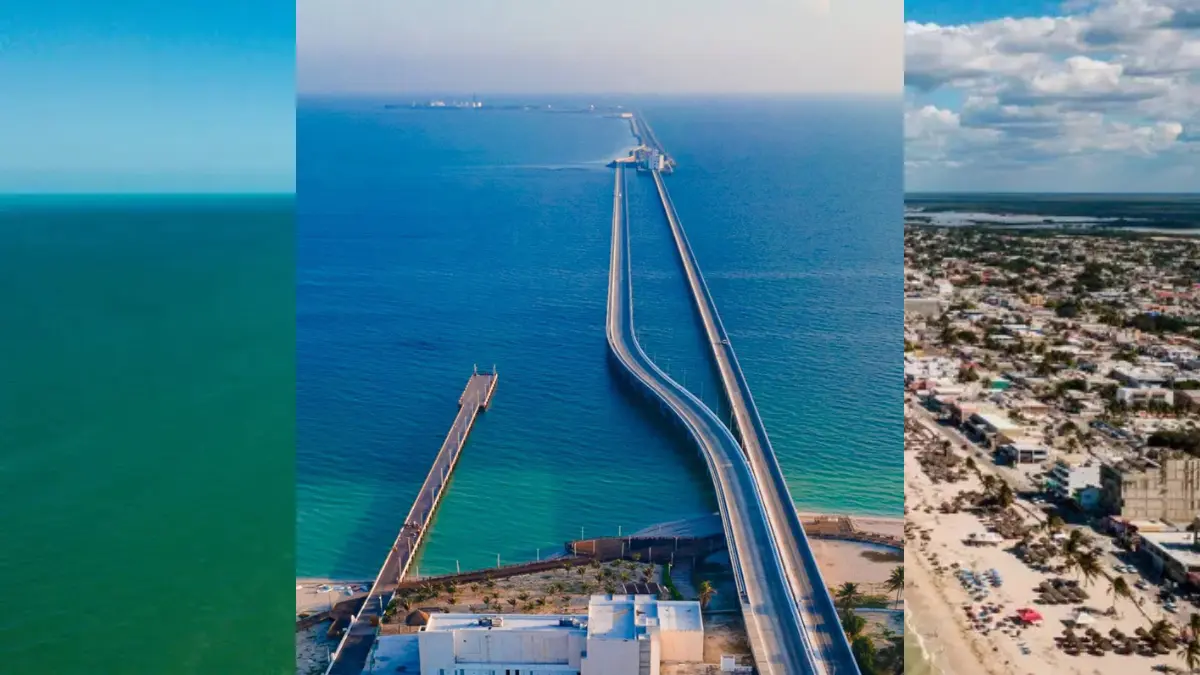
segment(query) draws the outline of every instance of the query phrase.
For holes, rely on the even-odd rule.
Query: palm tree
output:
[[[1148,632],[1151,639],[1156,643],[1165,641],[1175,636],[1175,629],[1172,623],[1164,619],[1153,622]]]
[[[1090,584],[1095,578],[1103,573],[1099,560],[1099,556],[1093,551],[1089,550],[1078,553],[1075,559],[1078,571],[1082,576],[1086,585]]]
[[[996,477],[990,474],[989,474],[982,477],[982,482],[984,490],[985,496],[990,496],[995,488],[997,481]]]
[[[711,600],[712,596],[717,594],[717,592],[709,581],[705,580],[701,582],[698,591],[699,599],[702,609],[706,608]]]
[[[1063,545],[1064,554],[1069,555],[1074,555],[1082,550],[1090,542],[1085,533],[1080,530],[1072,530],[1069,534],[1067,539]]]
[[[852,610],[858,603],[861,599],[861,592],[859,591],[858,584],[851,582],[845,582],[836,590],[835,594],[838,600],[839,608],[845,611]]]
[[[1200,664],[1200,639],[1193,636],[1182,645],[1179,652],[1180,656],[1185,662],[1190,672],[1195,672]]]
[[[1114,612],[1118,599],[1132,600],[1132,591],[1129,585],[1126,581],[1124,577],[1116,576],[1110,580],[1109,592],[1113,597],[1113,603],[1112,607]]]
[[[1190,614],[1188,628],[1191,638],[1196,639],[1200,639],[1200,614],[1194,613]]]
[[[884,586],[889,590],[896,593],[896,602],[898,603],[904,587],[904,569],[902,565],[897,565],[891,572]]]
[[[1063,558],[1063,567],[1065,572],[1078,571],[1078,557],[1073,554],[1064,553],[1062,554]]]
[[[847,612],[842,619],[842,627],[847,636],[848,640],[852,642],[863,634],[867,624],[866,620],[857,614],[852,612]]]
[[[997,501],[1002,509],[1008,509],[1014,502],[1014,494],[1009,484],[1005,482],[1000,484],[1000,486],[996,496]]]
[[[1065,521],[1057,514],[1051,514],[1047,519],[1043,525],[1044,529],[1053,532],[1059,532],[1065,525]]]

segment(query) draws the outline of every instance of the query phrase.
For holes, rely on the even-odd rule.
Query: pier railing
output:
[[[489,405],[494,392],[498,376],[493,366],[493,371],[482,373],[476,368],[459,400],[459,411],[439,451],[361,608],[351,619],[331,659],[326,675],[356,675],[360,673],[375,639],[375,623],[381,619],[386,607],[394,597],[396,588],[407,572],[420,546],[471,430],[479,413]],[[365,623],[372,624],[369,630]]]

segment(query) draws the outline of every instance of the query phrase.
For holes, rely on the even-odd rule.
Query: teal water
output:
[[[360,578],[376,571],[455,413],[455,404],[473,364],[498,366],[500,378],[493,405],[474,430],[424,548],[422,574],[531,559],[583,534],[606,535],[715,511],[710,482],[699,459],[617,386],[605,363],[604,322],[613,175],[603,165],[632,145],[627,123],[588,115],[384,109],[382,100],[302,100],[298,113],[297,368],[297,574]],[[898,515],[902,510],[899,362],[891,344],[900,333],[900,240],[893,227],[902,210],[898,103],[791,100],[664,101],[643,107],[683,167],[668,180],[801,508]],[[635,314],[647,351],[716,406],[715,386],[668,231],[648,180],[631,187]]]
[[[0,474],[0,501],[5,515],[0,573],[8,587],[9,609],[0,616],[0,673],[294,673],[294,642],[288,636],[294,601],[286,584],[294,564],[293,198],[288,197],[42,197],[0,197]]]

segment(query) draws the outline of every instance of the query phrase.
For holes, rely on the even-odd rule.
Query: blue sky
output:
[[[953,25],[999,18],[1006,16],[1037,16],[1057,13],[1062,3],[1054,0],[905,0],[905,20],[924,23],[931,22],[947,25]]]
[[[903,0],[603,0],[355,0],[349,12],[345,0],[297,0],[298,82],[303,93],[723,93],[746,92],[771,93],[900,93],[903,63]]]
[[[1195,0],[1015,0],[1008,2],[910,0],[906,5],[905,76],[906,189],[916,191],[1195,192],[1200,184],[1200,31]]]
[[[155,3],[146,0],[11,1],[6,4],[0,23],[0,192],[291,192],[294,181],[294,5],[288,0],[179,0]]]

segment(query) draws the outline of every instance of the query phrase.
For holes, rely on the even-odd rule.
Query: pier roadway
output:
[[[797,599],[807,638],[816,655],[815,672],[840,675],[859,673],[848,642],[842,629],[835,605],[824,582],[743,373],[675,209],[660,172],[653,170],[652,174],[680,255],[696,308],[702,320],[727,400],[732,408],[735,429],[751,468],[758,492],[762,498],[793,596]]]
[[[401,525],[399,533],[380,570],[361,609],[353,618],[331,660],[326,675],[358,675],[363,672],[376,639],[377,625],[395,593],[398,584],[407,572],[424,538],[425,533],[478,415],[489,404],[495,388],[497,375],[494,370],[490,373],[474,372],[459,400],[459,411],[407,516]]]
[[[640,347],[634,332],[632,290],[623,165],[616,165],[614,191],[611,260],[606,330],[610,355],[621,370],[650,399],[677,421],[697,444],[713,480],[751,649],[761,675],[805,674],[822,672],[815,667],[815,656],[807,644],[799,612],[789,590],[784,567],[748,462],[727,427],[698,399],[656,366]],[[858,671],[838,670],[841,674]]]

